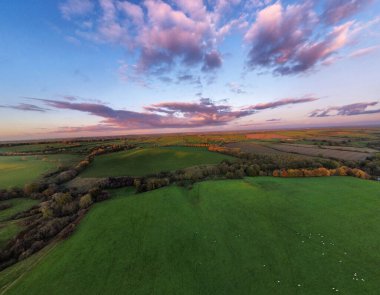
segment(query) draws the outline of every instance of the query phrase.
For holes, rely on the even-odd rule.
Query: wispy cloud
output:
[[[21,103],[17,105],[0,105],[0,108],[14,109],[17,110],[25,111],[40,112],[45,112],[49,110],[50,109],[40,107],[32,104],[22,103]]]
[[[67,0],[66,2],[62,3],[59,7],[62,14],[64,18],[69,19],[73,17],[77,17],[85,15],[93,11],[93,10],[95,6],[92,0]]]
[[[291,105],[305,103],[312,102],[317,100],[320,98],[312,97],[306,97],[302,98],[288,98],[282,99],[272,102],[266,103],[262,103],[254,105],[247,107],[247,109],[254,110],[259,110],[272,109],[280,107],[287,105]]]
[[[350,17],[359,12],[368,6],[369,4],[374,2],[374,0],[349,0],[351,1],[343,0],[326,0],[326,6],[324,11],[322,15],[322,19],[329,24],[334,24],[339,22]]]
[[[244,90],[244,85],[240,84],[241,83],[230,82],[225,85],[230,89],[231,92],[238,94],[242,94],[246,93],[245,88]]]
[[[342,106],[330,107],[323,109],[319,109],[315,110],[309,114],[309,117],[321,117],[342,116],[347,116],[364,115],[375,114],[380,113],[380,109],[369,109],[367,108],[373,107],[379,104],[379,102],[374,101],[376,102],[365,102],[346,105]]]
[[[347,22],[341,25],[326,29],[320,25],[320,16],[314,11],[312,2],[307,1],[302,4],[295,4],[284,6],[280,1],[274,4],[266,7],[259,12],[256,20],[245,35],[245,40],[251,47],[248,58],[248,69],[255,69],[259,68],[272,70],[274,73],[282,75],[296,74],[308,71],[314,68],[315,66],[329,58],[349,43],[353,22]],[[328,30],[322,34],[316,34],[315,31]]]
[[[377,46],[373,46],[359,49],[353,52],[349,55],[349,57],[354,58],[361,57],[372,53],[380,49],[380,45],[375,45]]]
[[[226,100],[214,101],[209,98],[201,98],[197,101],[193,102],[163,102],[146,106],[143,112],[139,112],[120,109],[115,109],[103,104],[77,101],[77,97],[66,96],[64,100],[59,100],[32,98],[32,100],[41,102],[50,108],[57,109],[75,110],[99,117],[103,119],[100,125],[104,130],[131,129],[149,129],[172,128],[192,128],[218,126],[225,125],[240,118],[248,117],[262,110],[277,108],[287,105],[311,102],[318,98],[292,98],[282,99],[274,102],[252,105],[247,107],[233,108]],[[83,127],[66,127],[61,130],[68,130],[72,132],[79,130],[85,131],[85,128],[90,128],[86,131],[97,127],[91,126]],[[36,106],[34,107],[43,110],[48,110]]]

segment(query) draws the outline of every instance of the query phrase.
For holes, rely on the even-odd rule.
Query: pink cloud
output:
[[[354,58],[361,57],[372,53],[380,49],[380,45],[376,45],[378,46],[373,46],[365,48],[362,48],[355,51],[350,54],[349,57]]]
[[[309,117],[321,117],[342,116],[349,116],[364,115],[375,114],[380,113],[380,109],[372,109],[369,107],[373,107],[379,104],[379,102],[374,101],[376,102],[365,102],[346,105],[342,106],[334,107],[330,107],[323,109],[319,109],[315,110],[309,114]]]
[[[193,128],[225,125],[237,119],[250,116],[262,110],[276,108],[287,105],[311,102],[317,98],[283,99],[269,103],[253,105],[248,107],[234,109],[225,102],[215,102],[208,98],[202,98],[198,101],[189,103],[181,102],[163,102],[145,107],[143,112],[115,109],[100,103],[93,103],[69,101],[64,101],[30,98],[36,101],[39,101],[52,108],[59,109],[75,110],[102,118],[101,125],[112,130],[112,128],[145,129],[180,128]]]
[[[303,98],[287,98],[278,100],[273,102],[256,104],[256,105],[249,106],[248,109],[255,110],[261,110],[277,108],[282,106],[289,105],[311,102],[318,100],[320,98],[310,97],[305,97]]]
[[[301,73],[310,70],[320,63],[324,62],[350,42],[351,32],[354,22],[348,22],[339,26],[333,27],[330,31],[326,33],[323,39],[315,32],[322,29],[319,25],[319,16],[315,13],[311,2],[305,2],[304,4],[283,6],[279,1],[275,4],[268,6],[260,11],[255,22],[248,31],[245,36],[245,40],[251,47],[248,58],[248,65],[250,69],[263,68],[271,69],[275,73],[283,75]]]

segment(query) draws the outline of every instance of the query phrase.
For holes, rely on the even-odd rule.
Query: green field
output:
[[[37,200],[28,199],[24,198],[18,198],[16,199],[12,199],[0,202],[0,204],[11,204],[10,208],[4,210],[0,210],[0,248],[11,238],[15,236],[18,232],[22,230],[22,226],[16,221],[4,221],[6,220],[14,215],[19,212],[24,211],[39,203]]]
[[[62,165],[70,165],[79,159],[79,155],[74,155],[66,154],[62,155],[33,156],[0,156],[0,188],[9,188],[13,186],[25,187],[24,185],[37,179],[43,174],[53,170]]]
[[[15,198],[17,199],[12,199],[4,201],[1,201],[0,204],[2,204],[6,203],[11,205],[11,207],[7,209],[3,210],[0,210],[0,221],[3,221],[7,219],[17,213],[26,210],[35,205],[39,202],[36,200],[25,198]]]
[[[96,177],[119,176],[142,176],[163,171],[169,171],[204,164],[215,164],[219,163],[224,159],[228,159],[232,160],[235,158],[217,153],[211,152],[204,148],[178,147],[166,148],[143,148],[103,155],[96,157],[92,164],[79,176],[84,177]]]
[[[191,191],[173,186],[134,196],[122,189],[113,192],[114,198],[92,208],[72,237],[61,243],[33,265],[33,257],[0,273],[1,286],[14,281],[6,290],[5,294],[216,294],[329,294],[339,292],[345,294],[378,294],[380,271],[380,213],[380,183],[345,177],[284,179],[267,177],[259,177],[240,180],[210,181],[196,184]],[[30,270],[14,282],[24,267]]]

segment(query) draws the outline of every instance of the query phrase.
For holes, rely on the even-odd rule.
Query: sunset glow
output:
[[[214,0],[176,0],[172,1],[154,0],[139,1],[113,0],[90,0],[24,1],[2,1],[0,13],[0,80],[0,140],[177,132],[349,126],[374,126],[380,123],[379,69],[380,65],[380,4],[377,0],[330,1]]]

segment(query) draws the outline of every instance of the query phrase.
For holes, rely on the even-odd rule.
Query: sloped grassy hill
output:
[[[14,186],[23,187],[27,183],[32,182],[39,178],[41,175],[50,171],[54,171],[59,166],[67,166],[74,163],[80,159],[80,155],[62,154],[58,154],[54,155],[46,155],[24,156],[0,156],[0,189],[6,189]]]
[[[88,214],[72,237],[60,244],[12,285],[4,294],[232,294],[329,294],[339,292],[345,294],[376,294],[380,288],[380,213],[380,183],[345,177],[286,179],[257,177],[240,180],[212,181],[196,184],[191,191],[174,186],[132,196],[128,190],[115,190],[113,199],[96,205]]]

